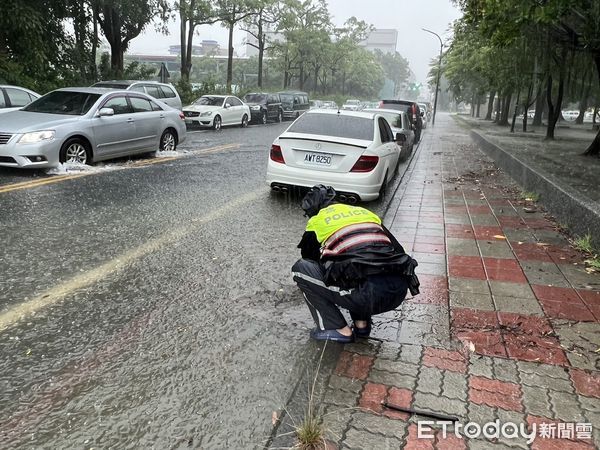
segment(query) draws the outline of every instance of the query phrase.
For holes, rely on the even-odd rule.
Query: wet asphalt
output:
[[[296,246],[305,224],[298,198],[272,193],[264,181],[269,148],[272,141],[289,123],[190,133],[174,158],[121,160],[98,165],[87,176],[0,193],[0,225],[3,235],[0,262],[0,448],[228,448],[261,448],[270,435],[272,412],[284,407],[298,378],[318,350],[307,337],[312,321],[292,280],[289,268],[299,256]],[[57,175],[0,168],[0,188]],[[367,206],[381,214],[386,201],[378,201]]]

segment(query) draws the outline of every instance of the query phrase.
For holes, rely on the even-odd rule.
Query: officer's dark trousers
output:
[[[395,309],[400,305],[405,298],[407,291],[407,283],[403,278],[397,275],[376,275],[370,276],[356,288],[346,290],[333,286],[326,286],[324,282],[324,270],[318,262],[301,258],[292,268],[294,280],[298,285],[302,292],[315,322],[321,330],[340,329],[347,325],[346,321],[337,306],[348,309],[353,320],[370,320],[371,316]]]

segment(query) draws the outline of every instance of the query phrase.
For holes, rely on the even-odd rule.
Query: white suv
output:
[[[117,80],[112,80],[108,81],[102,81],[95,83],[92,87],[130,90],[145,93],[178,110],[182,111],[182,102],[176,90],[171,84],[167,84],[154,81]]]

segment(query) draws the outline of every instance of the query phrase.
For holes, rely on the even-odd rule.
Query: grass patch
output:
[[[521,194],[521,198],[522,200],[535,202],[539,201],[540,197],[541,196],[537,193],[533,192],[523,191]]]
[[[576,249],[590,254],[593,253],[593,248],[591,242],[591,235],[589,234],[584,235],[586,236],[576,238],[574,242],[574,246]]]
[[[586,260],[585,262],[587,265],[589,267],[593,269],[597,272],[600,272],[600,257],[594,257],[594,258]]]
[[[299,443],[294,447],[300,450],[315,450],[325,448],[326,444],[324,436],[325,430],[323,420],[322,408],[317,404],[317,382],[324,353],[327,346],[327,341],[325,341],[315,372],[313,379],[308,391],[308,402],[302,422],[297,425],[295,431]]]

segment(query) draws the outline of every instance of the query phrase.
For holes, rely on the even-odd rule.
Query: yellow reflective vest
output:
[[[321,209],[318,214],[310,218],[307,223],[306,230],[308,232],[312,231],[316,234],[318,242],[321,244],[329,238],[333,234],[340,229],[349,225],[364,223],[375,223],[381,226],[381,220],[377,215],[366,209],[361,207],[343,204],[333,204],[331,206]]]

